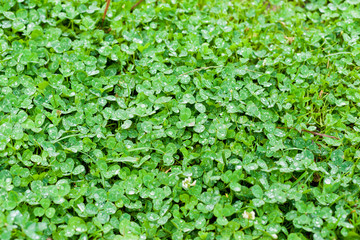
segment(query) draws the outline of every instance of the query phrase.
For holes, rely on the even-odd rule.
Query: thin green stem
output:
[[[218,68],[223,67],[222,65],[220,66],[215,66],[203,67],[192,70],[181,74],[178,76],[183,76],[188,74],[191,73],[203,70]]]
[[[334,53],[324,56],[326,57],[335,56],[336,55],[347,54],[351,54],[351,52],[337,52],[339,53]]]

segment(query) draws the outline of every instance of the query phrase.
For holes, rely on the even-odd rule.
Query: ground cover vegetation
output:
[[[360,239],[359,197],[360,185],[360,39],[360,0],[239,1],[148,0],[131,9],[137,1],[112,0],[103,23],[102,19],[106,1],[86,0],[67,1],[53,0],[2,0],[0,6],[0,239],[247,239]]]

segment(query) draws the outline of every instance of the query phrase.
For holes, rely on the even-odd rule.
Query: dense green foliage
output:
[[[141,4],[131,13],[130,8],[137,1],[113,0],[103,26],[101,20],[105,1],[75,0],[0,0],[0,239],[204,239],[360,239],[360,209],[359,205],[360,177],[360,0],[267,1],[187,0],[149,0]]]

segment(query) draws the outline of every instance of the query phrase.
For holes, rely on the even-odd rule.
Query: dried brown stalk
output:
[[[106,6],[104,12],[102,20],[103,22],[103,24],[106,16],[106,14],[107,13],[111,0],[107,0]]]
[[[145,0],[139,0],[138,2],[131,7],[131,11],[133,11],[140,3],[144,1]]]

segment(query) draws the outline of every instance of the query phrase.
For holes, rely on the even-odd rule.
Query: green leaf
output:
[[[263,191],[261,187],[258,185],[253,185],[255,186],[251,187],[251,190],[255,197],[261,199],[262,199],[263,195]]]
[[[188,120],[191,116],[191,110],[188,108],[182,108],[180,111],[180,120],[184,122]]]

